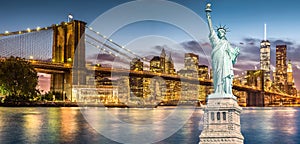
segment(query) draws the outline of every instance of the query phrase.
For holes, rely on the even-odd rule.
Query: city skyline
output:
[[[299,2],[290,0],[288,1],[272,1],[272,3],[265,1],[240,1],[236,0],[220,1],[182,1],[176,0],[170,2],[175,2],[188,8],[205,20],[205,14],[204,9],[207,2],[211,2],[213,10],[212,16],[214,25],[225,24],[231,29],[227,37],[232,44],[241,47],[241,55],[236,67],[238,73],[250,69],[259,68],[259,55],[260,43],[263,39],[263,27],[265,23],[268,25],[267,39],[271,42],[271,63],[274,68],[275,60],[275,48],[277,44],[287,44],[287,58],[292,60],[294,75],[297,88],[300,88],[300,80],[296,78],[300,77],[300,69],[299,71],[300,60],[297,55],[300,53],[300,37],[297,33],[300,21],[295,19],[299,10],[296,8]],[[58,5],[57,2],[43,2],[36,0],[28,1],[5,1],[1,7],[3,11],[0,15],[0,19],[2,19],[2,25],[0,28],[1,33],[8,31],[14,31],[23,30],[29,28],[44,27],[67,20],[67,14],[72,13],[75,19],[85,21],[90,24],[100,15],[112,8],[129,1],[125,0],[108,1],[108,0],[82,2],[84,1],[76,0],[71,2],[63,1]],[[205,61],[203,64],[210,64],[196,49],[200,47],[198,43],[193,42],[191,38],[185,35],[179,35],[183,32],[170,25],[153,22],[142,22],[130,25],[120,30],[117,35],[113,36],[113,40],[123,45],[127,45],[134,39],[149,35],[158,35],[166,37],[172,40],[173,45],[166,45],[172,49],[179,43],[180,47],[178,49],[184,47],[186,52],[193,52],[200,55],[200,64]],[[210,51],[209,47],[205,47],[205,42],[204,45],[200,45],[204,50]],[[160,52],[160,50],[151,49],[154,55]],[[157,46],[161,46],[161,42],[157,42]],[[130,36],[123,34],[131,32]],[[145,26],[148,29],[144,30]],[[208,57],[211,54],[207,53]],[[137,52],[135,48],[132,48]],[[155,47],[156,45],[151,46]]]

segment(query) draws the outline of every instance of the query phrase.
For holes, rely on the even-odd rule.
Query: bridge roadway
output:
[[[204,85],[208,86],[213,85],[213,84],[212,80],[202,79],[203,78],[183,77],[184,76],[166,74],[156,73],[149,71],[136,71],[125,69],[118,69],[102,67],[92,66],[87,66],[85,70],[88,72],[99,72],[102,74],[109,74],[112,76],[133,76],[149,78],[157,77],[161,77],[167,80],[171,80],[180,81],[196,84]],[[56,63],[39,61],[29,60],[32,64],[37,70],[38,72],[55,73],[63,73],[67,71],[71,71],[72,69],[72,65],[70,64]],[[253,92],[258,93],[262,92],[260,88],[245,85],[233,84],[233,89],[240,91]],[[296,97],[286,94],[272,91],[265,90],[265,95],[274,95],[286,98],[294,99],[298,97]]]

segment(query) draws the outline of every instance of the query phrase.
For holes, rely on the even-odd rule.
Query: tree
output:
[[[37,95],[37,92],[36,87],[38,83],[38,78],[37,73],[33,66],[32,66],[30,62],[29,62],[24,59],[17,57],[13,57],[12,55],[12,57],[5,59],[1,60],[0,63],[0,84],[4,90],[8,93],[9,96],[17,98],[24,100],[24,98],[27,99],[32,98],[32,97]]]

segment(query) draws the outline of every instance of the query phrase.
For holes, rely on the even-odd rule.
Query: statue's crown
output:
[[[217,26],[217,31],[220,30],[224,30],[225,32],[229,32],[229,28],[226,27],[226,25],[222,26],[221,24],[218,28]]]

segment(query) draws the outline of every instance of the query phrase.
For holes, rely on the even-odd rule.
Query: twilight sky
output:
[[[268,26],[268,32],[267,36],[271,43],[271,55],[272,63],[275,64],[275,48],[276,44],[286,44],[288,47],[288,59],[292,59],[295,80],[297,84],[297,88],[300,89],[300,70],[298,65],[300,65],[300,34],[300,19],[298,19],[300,11],[300,2],[296,0],[274,0],[270,1],[264,0],[174,0],[170,1],[177,3],[189,9],[191,13],[203,18],[203,23],[206,24],[205,14],[204,9],[207,2],[212,2],[212,18],[215,26],[220,24],[228,26],[230,31],[227,35],[228,40],[234,45],[239,46],[242,53],[236,66],[237,74],[248,69],[254,69],[255,66],[259,67],[259,44],[263,37],[263,27],[265,22]],[[130,1],[128,0],[43,0],[2,0],[0,7],[0,33],[4,33],[4,31],[14,31],[23,30],[29,28],[44,27],[67,20],[67,14],[72,13],[75,19],[85,21],[89,25],[95,26],[103,35],[111,35],[108,30],[97,23],[97,18],[112,8]],[[142,56],[148,57],[159,54],[162,47],[157,46],[165,46],[168,53],[172,53],[173,58],[178,62],[177,68],[182,67],[182,52],[193,52],[200,55],[200,63],[209,64],[209,60],[210,49],[206,39],[195,39],[189,35],[189,33],[174,23],[170,24],[151,20],[145,20],[122,26],[113,33],[111,38],[116,42],[135,52]],[[192,19],[189,28],[193,29],[195,33],[201,33],[200,35],[207,38],[207,30],[201,30],[209,28],[200,24],[200,22]],[[175,11],[171,11],[171,15],[167,14],[169,9],[161,12],[161,16],[178,18],[177,22],[189,21],[189,19],[182,19],[182,16]],[[117,16],[111,17],[112,21],[118,19],[127,18],[139,15],[130,15],[126,12]],[[155,12],[146,10],[141,15],[153,13]],[[100,22],[109,25],[114,23],[106,22]],[[134,9],[128,9],[128,12],[136,10]],[[144,43],[148,44],[141,48]],[[146,0],[149,2],[157,0]],[[186,11],[178,11],[183,13]]]

